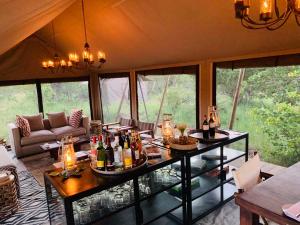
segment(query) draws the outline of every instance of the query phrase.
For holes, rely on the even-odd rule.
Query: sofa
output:
[[[14,150],[17,158],[19,158],[35,154],[42,153],[43,151],[39,146],[45,143],[56,141],[60,141],[64,135],[71,135],[75,137],[78,136],[89,136],[90,127],[89,126],[89,117],[83,116],[79,127],[75,128],[69,125],[63,126],[61,127],[51,128],[49,119],[43,119],[44,129],[40,130],[31,131],[30,135],[26,137],[22,137],[20,130],[15,123],[9,123],[8,125],[9,135],[9,139],[12,150]]]

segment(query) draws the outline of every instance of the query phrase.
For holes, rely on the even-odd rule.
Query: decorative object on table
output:
[[[159,147],[152,145],[148,145],[150,146],[145,146],[144,148],[148,159],[159,158],[161,158],[161,149]]]
[[[208,109],[208,114],[206,115],[211,115],[212,119],[213,119],[215,124],[215,128],[218,128],[216,129],[220,128],[221,124],[219,111],[218,111],[216,106],[209,106]]]
[[[64,166],[64,170],[65,170],[69,171],[74,169],[76,165],[76,155],[74,149],[73,141],[71,136],[66,136],[62,139],[61,143],[62,155],[62,161]]]
[[[212,137],[210,135],[208,139],[203,137],[203,130],[201,129],[198,129],[190,131],[189,136],[197,139],[202,143],[212,143],[227,140],[229,137],[229,133],[226,131],[221,130],[217,130],[215,131],[215,135],[216,136]]]
[[[132,168],[125,169],[125,167],[121,168],[114,168],[116,169],[111,171],[105,170],[101,170],[97,169],[97,167],[92,163],[90,163],[90,166],[92,170],[98,174],[103,175],[114,176],[129,173],[137,170],[142,168],[147,165],[147,159],[146,155],[142,154],[140,156],[140,160],[136,163],[137,164],[131,167]]]
[[[261,21],[256,21],[255,19],[251,18],[249,13],[251,5],[250,4],[250,0],[235,0],[234,6],[235,8],[235,17],[241,20],[241,25],[248,29],[266,29],[271,31],[276,30],[283,26],[287,21],[291,15],[295,17],[296,22],[299,27],[300,25],[300,0],[290,0],[284,1],[286,5],[283,12],[280,12],[279,3],[281,1],[275,0],[276,1],[271,0],[267,0],[253,1],[251,2],[259,2],[260,12],[259,17]],[[277,16],[273,16],[274,13]]]
[[[186,139],[184,139],[184,143],[181,142],[183,141],[178,138],[174,138],[171,143],[170,146],[171,149],[178,150],[188,151],[192,150],[196,150],[197,148],[198,142],[197,144],[197,139],[189,137],[186,137]]]
[[[174,136],[174,125],[172,121],[172,114],[163,114],[162,131],[161,131],[163,139],[163,144],[165,145],[169,145],[171,140]]]
[[[283,206],[282,205],[282,209],[285,215],[299,222],[300,222],[300,202],[298,202],[294,204],[287,204]]]
[[[187,136],[184,135],[185,129],[186,131],[187,125],[184,123],[178,123],[176,126],[176,128],[180,131],[180,135],[178,141],[179,144],[184,145],[188,143],[188,139]]]
[[[15,181],[15,176],[10,174],[10,172],[1,171],[0,176],[0,219],[2,219],[11,215],[17,211],[18,209],[18,195],[16,186]]]

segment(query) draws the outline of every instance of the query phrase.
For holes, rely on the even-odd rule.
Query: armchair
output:
[[[114,122],[110,123],[102,124],[104,131],[109,131],[111,129],[118,128],[120,130],[129,130],[133,128],[133,120],[131,119],[121,117],[119,121],[118,122]]]

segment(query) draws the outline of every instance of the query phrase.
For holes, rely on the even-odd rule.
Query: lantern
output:
[[[69,171],[70,170],[74,169],[76,165],[76,155],[74,149],[73,141],[71,136],[70,136],[63,138],[62,143],[62,160],[64,167],[64,169]]]
[[[174,126],[172,120],[172,114],[163,114],[162,132],[163,139],[163,143],[166,145],[170,144],[171,139],[174,137]]]

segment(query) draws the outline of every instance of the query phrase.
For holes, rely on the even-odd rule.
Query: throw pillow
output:
[[[16,123],[17,127],[19,127],[21,132],[21,136],[26,137],[30,136],[31,130],[30,131],[30,126],[28,120],[22,117],[17,115],[16,118]]]
[[[73,110],[72,111],[69,118],[69,125],[75,128],[78,128],[80,125],[83,113],[83,111],[81,110],[75,110],[77,109]]]
[[[25,116],[23,115],[22,117],[28,120],[30,126],[30,130],[32,131],[43,130],[44,128],[43,120],[43,116],[42,113],[39,113],[39,114],[31,116]]]
[[[57,128],[65,126],[69,125],[68,124],[68,122],[66,116],[64,112],[60,112],[58,113],[47,113],[48,118],[50,123],[50,126],[53,128]]]

